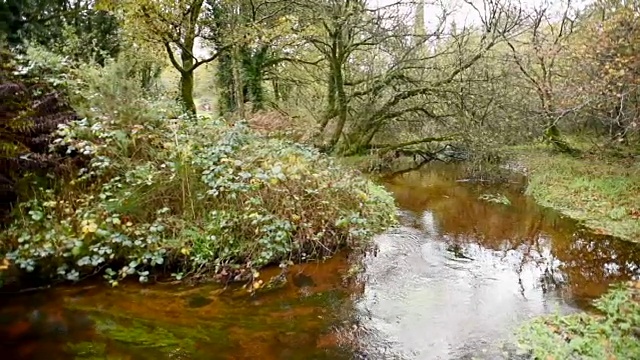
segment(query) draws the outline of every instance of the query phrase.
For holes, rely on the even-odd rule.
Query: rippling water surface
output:
[[[0,311],[0,350],[6,359],[422,359],[493,359],[514,357],[509,344],[513,332],[522,322],[535,315],[588,309],[589,301],[601,294],[611,282],[639,278],[640,249],[637,245],[587,233],[555,212],[542,209],[521,194],[522,185],[490,187],[462,181],[462,173],[454,166],[433,166],[423,171],[408,173],[384,180],[385,186],[394,193],[401,210],[401,226],[377,237],[378,253],[364,259],[364,273],[356,280],[345,280],[351,266],[345,253],[323,263],[295,266],[288,274],[288,282],[283,288],[250,297],[241,289],[205,285],[196,287],[128,284],[112,290],[100,283],[31,294],[2,296]],[[510,200],[510,206],[477,199],[484,194],[503,194]],[[277,274],[277,269],[264,271],[264,277]]]

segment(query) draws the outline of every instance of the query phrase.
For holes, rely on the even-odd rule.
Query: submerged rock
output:
[[[299,288],[308,287],[312,287],[316,286],[316,285],[312,277],[309,276],[302,273],[297,274],[293,275],[292,280],[294,285]]]
[[[196,295],[196,296],[191,297],[188,302],[188,307],[193,308],[198,308],[206,306],[212,303],[214,301],[213,300],[204,296],[200,295]]]

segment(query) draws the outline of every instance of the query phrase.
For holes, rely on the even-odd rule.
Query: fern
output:
[[[16,77],[15,64],[10,53],[5,50],[0,50],[0,222],[9,211],[14,202],[19,198],[16,188],[17,181],[27,173],[38,173],[63,172],[68,162],[64,156],[49,152],[49,147],[55,132],[59,125],[77,119],[77,115],[66,100],[63,94],[40,81],[35,80],[27,75]]]

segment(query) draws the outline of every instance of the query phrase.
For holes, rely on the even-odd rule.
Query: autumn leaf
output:
[[[92,220],[83,220],[81,224],[81,230],[84,235],[91,234],[96,232],[98,228],[98,225]]]
[[[8,259],[4,258],[0,264],[0,271],[3,271],[8,269],[10,265],[10,263]]]

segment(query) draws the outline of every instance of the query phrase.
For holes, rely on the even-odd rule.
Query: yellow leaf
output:
[[[7,260],[9,259],[4,258],[2,261],[2,263],[0,265],[0,270],[7,270],[9,268],[10,264],[11,263]]]
[[[97,231],[98,227],[96,223],[92,220],[84,220],[81,224],[82,226],[81,230],[84,235],[91,233],[95,233]]]

